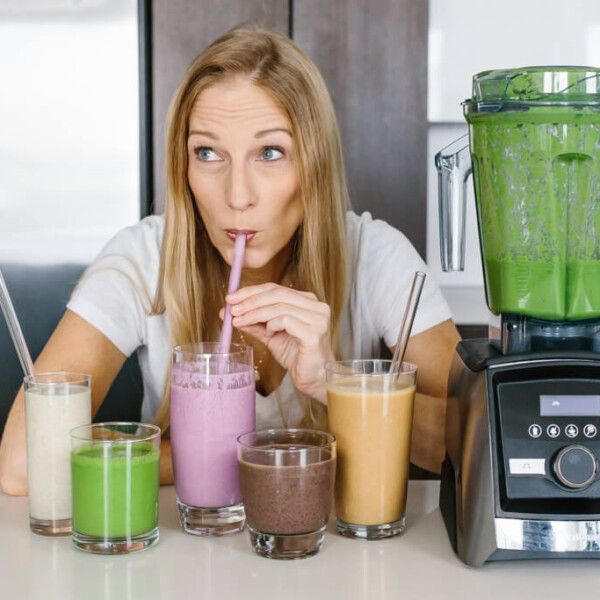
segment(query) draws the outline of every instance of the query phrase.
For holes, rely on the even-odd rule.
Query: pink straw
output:
[[[242,233],[236,235],[234,253],[228,285],[228,294],[235,292],[239,287],[240,283],[242,266],[246,241],[246,234]],[[231,344],[232,334],[232,324],[231,305],[227,303],[225,309],[225,314],[222,328],[220,336],[219,353],[229,353]]]

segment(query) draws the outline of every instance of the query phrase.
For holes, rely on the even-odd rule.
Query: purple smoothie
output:
[[[175,485],[179,501],[189,506],[207,508],[214,508],[232,506],[241,502],[238,474],[236,440],[240,434],[255,430],[255,381],[252,367],[241,364],[230,364],[233,373],[205,375],[194,371],[197,367],[194,363],[178,362],[172,366],[170,401],[171,421],[171,440]]]

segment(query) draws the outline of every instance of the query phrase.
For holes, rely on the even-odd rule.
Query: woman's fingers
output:
[[[269,283],[258,286],[251,286],[247,288],[243,288],[234,293],[226,295],[226,301],[232,305],[232,313],[238,315],[253,309],[272,304],[283,302],[296,305],[300,307],[308,308],[320,303],[312,292],[305,292],[292,289],[274,284]]]
[[[326,400],[323,364],[334,359],[329,335],[330,327],[330,307],[326,303],[320,302],[313,293],[303,292],[271,283],[246,287],[228,295],[225,300],[231,304],[234,326],[246,334],[255,338],[267,346],[275,358],[290,374],[294,383],[298,390],[322,401]]]
[[[314,359],[321,353],[324,338],[323,333],[314,327],[309,326],[304,322],[289,314],[285,314],[272,319],[260,329],[252,329],[260,326],[251,326],[251,328],[244,328],[244,332],[250,333],[262,341],[278,358],[282,358],[284,362],[291,356],[290,351],[295,348],[294,353],[299,352]],[[294,366],[295,370],[301,368],[301,364],[297,362],[292,365],[283,364],[287,368]],[[293,346],[288,342],[293,341]],[[281,356],[277,354],[283,352]]]
[[[276,320],[277,324],[286,323],[286,317],[292,318],[322,335],[328,331],[329,325],[329,311],[327,305],[317,306],[313,306],[309,309],[302,308],[295,305],[283,303],[278,303],[251,310],[240,316],[235,316],[232,324],[236,327],[243,327],[260,323],[266,324],[268,330],[272,330],[271,323]],[[291,331],[288,332],[293,335]]]
[[[329,306],[325,303],[318,301],[313,293],[301,292],[280,286],[268,287],[269,283],[255,288],[269,288],[247,296],[244,300],[232,303],[231,308],[233,317],[246,317],[245,321],[237,321],[240,325],[246,323],[265,321],[280,314],[287,313],[295,314],[299,318],[308,322],[312,322],[311,314],[321,314],[329,320],[330,316]]]
[[[309,326],[306,322],[289,313],[285,313],[269,320],[266,324],[266,335],[271,337],[280,332],[285,332],[290,336],[296,339],[300,344],[309,347],[315,347],[320,344],[324,331],[321,331],[313,326]]]

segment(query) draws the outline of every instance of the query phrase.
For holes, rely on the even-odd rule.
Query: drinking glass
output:
[[[181,524],[185,532],[198,535],[223,535],[240,531],[244,528],[245,518],[238,478],[236,439],[240,434],[255,429],[255,382],[252,347],[233,343],[229,353],[219,353],[219,343],[194,343],[174,347],[170,393],[170,422],[174,477]]]
[[[398,375],[389,373],[391,360],[351,360],[326,364],[329,428],[337,440],[338,464],[335,498],[338,530],[341,535],[354,538],[377,539],[398,535],[404,531],[406,498],[417,366],[404,362]]]
[[[323,431],[298,429],[276,429],[247,433],[238,437],[238,458],[240,482],[252,547],[257,553],[268,558],[283,559],[302,558],[316,554],[322,545],[333,500],[336,460],[336,444],[334,436]]]
[[[76,547],[89,552],[101,554],[123,554],[145,549],[154,546],[159,539],[158,518],[159,470],[160,456],[160,428],[154,425],[126,422],[108,422],[76,427],[71,432],[71,453],[73,524],[73,542]]]
[[[27,467],[29,495],[30,527],[33,532],[42,535],[69,535],[71,531],[71,485],[69,432],[73,427],[91,423],[91,375],[67,372],[35,373],[24,378],[25,402]]]

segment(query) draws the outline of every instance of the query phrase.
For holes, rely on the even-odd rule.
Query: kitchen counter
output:
[[[49,600],[79,598],[108,600],[199,599],[203,598],[252,600],[262,598],[289,600],[348,599],[374,600],[385,599],[456,599],[556,598],[589,596],[600,584],[600,562],[595,560],[554,560],[489,563],[478,569],[464,566],[452,552],[437,504],[439,481],[411,481],[409,489],[406,533],[400,537],[374,542],[347,539],[337,535],[332,517],[321,553],[308,559],[293,561],[274,561],[257,556],[251,549],[247,532],[222,538],[202,538],[183,533],[179,525],[173,485],[160,490],[160,541],[153,549],[125,556],[103,556],[87,554],[74,548],[69,537],[45,538],[30,533],[28,526],[28,501],[24,498],[9,497],[0,493],[0,598]]]

